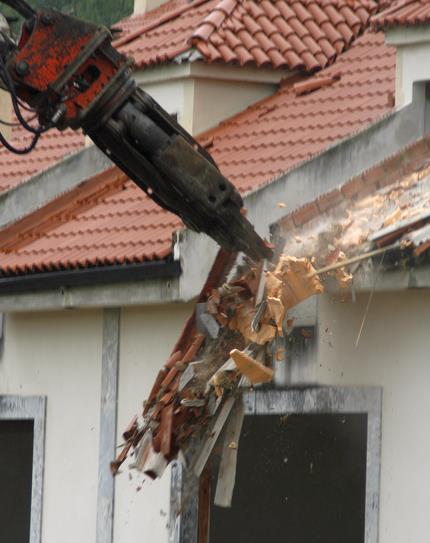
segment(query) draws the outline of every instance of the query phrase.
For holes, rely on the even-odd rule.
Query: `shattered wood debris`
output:
[[[288,310],[307,298],[325,291],[320,278],[311,275],[314,269],[309,259],[284,256],[268,271],[264,271],[265,262],[256,263],[246,260],[231,273],[234,260],[221,250],[211,276],[204,288],[193,316],[188,322],[172,354],[159,372],[144,406],[141,418],[132,421],[124,434],[125,445],[111,468],[115,474],[128,455],[131,459],[130,466],[151,478],[160,477],[170,461],[180,455],[197,476],[201,474],[220,435],[224,435],[224,451],[217,489],[217,502],[225,506],[230,504],[233,490],[235,466],[243,409],[240,399],[243,389],[269,382],[273,379],[272,341],[284,336],[288,326],[286,316]],[[190,444],[198,440],[199,445],[190,455]],[[227,280],[228,273],[233,277]]]
[[[230,355],[234,361],[236,366],[240,373],[246,377],[253,385],[272,381],[273,376],[273,370],[261,363],[255,360],[245,353],[234,348],[230,353]]]

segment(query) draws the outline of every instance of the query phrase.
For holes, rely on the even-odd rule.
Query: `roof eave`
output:
[[[112,266],[89,269],[46,273],[0,278],[0,312],[21,312],[44,311],[63,309],[139,306],[176,302],[180,302],[180,277],[181,269],[179,261],[161,261],[125,266]]]
[[[89,268],[54,271],[6,276],[0,276],[0,293],[17,293],[30,291],[93,285],[95,284],[102,285],[112,283],[119,283],[157,279],[176,278],[181,275],[181,266],[179,261],[169,260],[151,261],[136,264],[101,266]]]

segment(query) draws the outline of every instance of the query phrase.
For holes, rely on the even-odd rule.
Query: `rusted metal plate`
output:
[[[430,248],[430,224],[427,224],[422,227],[406,234],[402,238],[403,241],[410,242],[414,247],[414,255],[418,256],[425,252],[426,250]]]
[[[380,230],[376,232],[369,238],[378,248],[390,244],[401,237],[406,232],[411,229],[415,229],[426,222],[430,220],[430,210],[420,215],[411,218],[396,222],[396,223]]]

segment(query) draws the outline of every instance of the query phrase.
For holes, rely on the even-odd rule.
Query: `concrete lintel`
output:
[[[86,180],[112,166],[112,162],[96,146],[90,146],[68,157],[33,177],[26,182],[0,195],[0,227],[16,220],[34,211],[49,201],[75,187]]]
[[[405,27],[388,29],[386,32],[385,42],[389,45],[397,46],[417,44],[419,43],[430,42],[430,28],[428,24],[424,24],[411,27]]]
[[[134,78],[138,86],[141,86],[144,90],[145,84],[160,83],[158,82],[171,81],[187,78],[190,76],[191,67],[191,63],[183,63],[181,64],[170,64],[152,67],[150,67],[144,70],[138,71],[134,74]]]
[[[263,83],[276,84],[286,77],[293,73],[286,69],[280,69],[276,70],[269,68],[245,67],[226,65],[209,65],[206,63],[197,61],[195,62],[185,62],[181,64],[171,64],[155,67],[140,71],[135,74],[135,79],[138,85],[144,88],[146,84],[150,84],[164,82],[170,82],[173,80],[181,80],[187,78],[199,78],[242,82]]]
[[[62,288],[53,290],[30,292],[19,294],[0,295],[0,312],[24,312],[82,308],[138,306],[169,303],[182,301],[179,295],[179,279],[164,279],[106,285],[99,285],[71,288]]]
[[[378,271],[369,266],[365,266],[354,273],[353,289],[357,292],[368,291],[385,292],[412,289],[430,289],[430,267],[424,267],[404,270],[384,271]]]
[[[292,74],[291,70],[285,69],[260,68],[249,66],[242,67],[233,65],[209,65],[203,62],[195,62],[190,65],[190,70],[191,76],[199,78],[247,82],[276,84]]]

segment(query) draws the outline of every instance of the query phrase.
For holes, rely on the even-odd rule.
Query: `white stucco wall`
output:
[[[191,107],[186,111],[193,119],[185,119],[191,128],[191,134],[199,134],[215,126],[222,121],[244,110],[252,104],[272,94],[276,91],[277,85],[273,84],[261,84],[260,82],[219,80],[202,78],[195,80],[192,109]]]
[[[390,45],[395,46],[397,50],[396,61],[396,106],[401,106],[412,102],[413,94],[413,82],[430,81],[430,67],[428,61],[430,50],[430,24],[407,27],[396,27],[392,29],[388,29],[386,35],[386,42]]]
[[[43,500],[42,543],[74,543],[78,541],[96,543],[97,490],[98,476],[101,367],[102,351],[102,311],[75,311],[9,314],[6,319],[4,352],[0,360],[0,394],[47,396],[47,408]],[[134,414],[139,412],[157,373],[169,354],[192,310],[191,304],[174,304],[122,310],[121,317],[118,414],[118,445],[121,441],[121,434]],[[136,491],[140,479],[133,473],[131,481],[126,467],[116,480],[114,538],[114,543],[167,542],[170,473],[166,472],[162,479],[153,483],[146,482],[140,493]]]
[[[402,46],[398,50],[396,60],[397,64],[396,85],[396,106],[405,105],[412,102],[413,94],[413,83],[416,82],[430,80],[430,66],[428,62],[430,51],[430,42]]]
[[[141,83],[142,88],[148,93],[170,114],[177,114],[177,120],[186,130],[195,135],[215,126],[220,122],[245,109],[251,104],[273,93],[276,89],[276,85],[247,82],[233,81],[189,77],[176,80],[171,80]]]
[[[178,122],[188,131],[195,136],[215,126],[222,121],[242,111],[252,104],[274,93],[281,79],[288,75],[287,70],[275,70],[233,66],[213,65],[207,65],[201,62],[186,62],[182,64],[172,64],[165,66],[160,66],[136,72],[135,77],[137,84],[148,93],[170,114],[177,114]]]
[[[191,304],[170,304],[172,305],[123,309],[121,316],[120,357],[118,413],[118,443],[121,443],[121,434],[133,416],[141,412],[142,402],[147,396],[160,367],[166,360],[192,310]],[[137,476],[135,471],[130,475],[126,466],[116,478],[114,535],[114,543],[167,543],[168,532],[167,528],[169,509],[170,470],[166,471],[161,479],[153,482],[146,481],[140,491],[136,490],[143,478]]]
[[[177,114],[178,120],[181,124],[184,112],[186,91],[186,80],[182,79],[176,79],[178,80],[163,81],[145,82],[145,84],[141,84],[141,87],[149,94],[171,115]]]
[[[101,311],[63,311],[49,313],[9,314],[6,319],[4,352],[0,360],[0,394],[47,396],[47,408],[43,500],[42,543],[70,543],[95,541],[95,528],[97,493],[101,366]]]
[[[366,318],[361,338],[356,348],[355,344],[369,295],[360,295],[355,303],[342,301],[328,296],[319,297],[319,352],[318,381],[322,384],[345,385],[381,385],[383,390],[382,447],[380,515],[380,543],[428,543],[430,531],[430,462],[428,456],[430,445],[430,395],[428,390],[430,379],[430,291],[408,291],[375,295]]]

